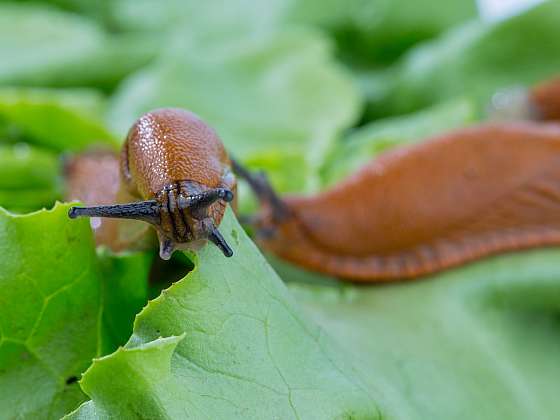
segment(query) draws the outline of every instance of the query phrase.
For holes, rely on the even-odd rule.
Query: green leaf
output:
[[[106,382],[111,377],[109,386],[87,388],[87,392],[99,404],[85,403],[77,410],[64,419],[127,418],[167,418],[186,418],[189,414],[186,407],[190,408],[188,403],[168,404],[167,398],[161,399],[158,394],[167,395],[173,400],[178,395],[170,395],[164,391],[172,379],[171,365],[173,354],[179,342],[184,336],[176,337],[159,338],[153,341],[131,349],[121,348],[111,355],[94,361],[88,373],[88,382]],[[133,402],[127,408],[114,410],[114,405],[122,405],[117,400],[122,393],[127,394],[127,400]],[[88,387],[87,383],[82,381],[82,387]]]
[[[235,43],[240,36],[253,35],[265,35],[275,31],[285,15],[291,0],[269,0],[265,3],[257,3],[252,0],[230,0],[225,8],[220,0],[210,0],[203,2],[188,0],[163,0],[157,3],[147,0],[114,0],[112,4],[111,18],[120,29],[136,31],[147,31],[154,33],[165,31],[172,32],[178,28],[183,29],[188,36],[183,42],[199,44]]]
[[[143,113],[156,107],[175,106],[189,109],[198,114],[217,130],[229,151],[243,159],[256,161],[263,155],[283,163],[289,170],[274,175],[289,180],[295,171],[300,174],[297,187],[293,182],[284,182],[297,190],[316,188],[318,184],[317,171],[337,134],[352,123],[357,115],[359,100],[355,90],[343,71],[333,63],[329,46],[323,37],[307,31],[293,31],[257,39],[249,37],[240,39],[237,48],[203,51],[175,46],[155,66],[130,78],[114,99],[109,115],[115,129],[124,135],[136,118]]]
[[[52,206],[61,193],[59,188],[40,188],[36,189],[22,189],[17,191],[9,190],[0,190],[0,206],[15,213],[21,214],[30,212]]]
[[[146,64],[154,57],[158,47],[159,38],[155,35],[148,37],[134,35],[110,36],[92,21],[75,14],[63,12],[55,8],[37,4],[28,4],[1,2],[0,7],[0,56],[5,58],[0,63],[0,85],[67,86],[76,86],[91,85],[107,89],[112,87],[128,73]]]
[[[132,33],[134,34],[122,34],[106,36],[103,42],[98,45],[96,51],[55,72],[44,73],[41,80],[33,80],[21,83],[34,85],[38,84],[55,87],[91,86],[107,92],[111,92],[116,89],[120,82],[131,73],[149,64],[156,57],[164,38],[154,34],[147,35]]]
[[[37,188],[52,187],[57,184],[60,170],[58,156],[51,152],[22,143],[12,145],[0,145],[0,189],[5,190],[18,190],[22,188]]]
[[[436,0],[402,1],[366,0],[269,0],[261,5],[251,0],[231,0],[225,8],[221,1],[209,0],[204,2],[177,0],[164,0],[157,2],[130,0],[115,0],[112,9],[112,21],[122,28],[135,30],[159,32],[163,29],[184,26],[197,41],[212,39],[228,42],[241,33],[263,34],[294,24],[321,27],[337,38],[341,55],[354,60],[377,63],[381,60],[390,60],[414,43],[437,34],[448,27],[476,15],[476,3],[472,0],[451,0],[443,3]],[[439,13],[432,13],[436,6]]]
[[[295,304],[283,284],[236,222],[230,209],[219,228],[236,253],[228,260],[212,245],[204,247],[195,258],[195,270],[165,291],[137,316],[133,335],[125,348],[96,361],[84,375],[80,385],[92,399],[69,418],[103,418],[109,416],[132,419],[140,413],[146,418],[210,418],[214,419],[247,418],[318,418],[380,418],[373,398],[356,377],[356,370],[344,355],[342,349],[331,341],[324,332],[307,321]]]
[[[99,0],[95,2],[91,2],[90,0],[42,0],[41,3],[45,3],[53,5],[59,8],[83,15],[91,17],[98,21],[107,25],[107,26],[111,26],[110,13],[113,0]]]
[[[381,153],[391,148],[422,141],[429,137],[469,124],[476,120],[476,113],[474,104],[467,100],[457,100],[432,107],[412,114],[378,120],[370,123],[357,129],[337,144],[332,153],[331,158],[325,167],[325,183],[330,185],[348,176],[369,162]]]
[[[67,216],[68,206],[58,205],[52,210],[39,212],[24,216],[14,216],[0,208],[0,276],[0,383],[0,411],[6,418],[56,418],[74,408],[85,398],[76,381],[95,355],[99,354],[99,335],[101,311],[101,294],[99,276],[90,228],[87,221],[70,222]]]
[[[153,257],[153,253],[142,252],[114,254],[106,249],[100,249],[98,253],[103,289],[103,334],[101,354],[107,354],[113,351],[119,346],[127,342],[132,333],[132,328],[135,317],[147,302],[148,298],[148,276]]]
[[[0,393],[0,411],[5,418],[59,418],[75,408],[86,399],[77,382],[81,374],[90,364],[92,358],[106,353],[125,343],[131,335],[134,316],[146,302],[147,290],[147,277],[151,256],[143,254],[112,255],[103,250],[98,258],[95,252],[91,230],[88,220],[70,220],[67,215],[70,205],[58,204],[51,210],[44,210],[19,217],[0,209],[0,285],[2,289],[0,296],[0,388],[9,391]]]
[[[19,143],[12,146],[0,145],[0,206],[15,211],[35,210],[44,206],[51,206],[61,196],[60,167],[58,156],[50,152],[33,147],[23,143]]]
[[[461,22],[476,16],[476,2],[472,0],[452,0],[443,2],[438,0],[419,0],[412,2],[405,0],[386,1],[382,0],[295,0],[289,2],[292,6],[288,11],[286,20],[309,24],[315,24],[327,29],[336,37],[340,54],[346,61],[360,65],[376,66],[393,60],[408,48],[418,42],[435,36],[441,32]],[[437,13],[433,12],[437,7]]]
[[[101,116],[103,112],[104,104],[103,98],[94,91],[83,89],[61,90],[49,89],[3,88],[0,91],[0,125],[9,126],[14,133],[15,141],[22,138],[30,142],[58,151],[77,151],[82,150],[92,145],[104,144],[108,147],[114,147],[117,143],[112,135],[106,128]]]
[[[0,55],[10,59],[3,59],[0,66],[0,84],[15,83],[27,80],[42,80],[45,74],[53,74],[64,72],[67,66],[95,51],[98,45],[102,40],[102,33],[92,24],[76,15],[59,12],[52,8],[36,5],[20,4],[7,2],[0,4],[0,28],[1,34]]]
[[[495,23],[485,22],[474,22],[454,30],[432,43],[419,47],[408,54],[401,67],[396,87],[387,94],[386,102],[377,105],[401,112],[407,112],[443,100],[457,96],[471,95],[483,107],[488,104],[492,95],[498,89],[521,85],[529,85],[558,73],[558,57],[560,53],[560,40],[556,34],[560,23],[560,1],[545,1],[531,9],[506,20]]]
[[[290,289],[314,320],[346,347],[360,366],[360,372],[370,388],[383,390],[386,399],[381,409],[385,417],[397,419],[508,419],[515,420],[555,418],[560,409],[557,391],[560,385],[560,365],[557,360],[560,349],[560,285],[559,248],[518,253],[491,258],[426,279],[375,287],[357,287],[348,285],[314,286],[290,283]]]

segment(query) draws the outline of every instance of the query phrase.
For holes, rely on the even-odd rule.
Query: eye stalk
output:
[[[233,171],[241,178],[245,180],[263,207],[270,209],[272,216],[273,222],[277,224],[289,218],[290,214],[288,207],[271,185],[265,173],[263,172],[253,173],[235,159],[230,157]]]
[[[69,217],[73,219],[79,217],[101,217],[140,220],[155,225],[160,235],[160,255],[162,259],[168,260],[177,246],[181,246],[185,241],[180,239],[178,235],[162,236],[162,221],[163,215],[162,204],[157,200],[149,200],[132,203],[83,207],[71,207],[68,213]],[[209,206],[220,200],[231,202],[235,196],[231,190],[224,188],[214,188],[194,195],[185,196],[181,195],[177,200],[177,207],[171,211],[177,213],[176,217],[182,219],[182,211],[187,211],[193,220],[204,219],[202,231],[195,235],[195,239],[207,239],[216,245],[226,257],[231,257],[233,252],[219,231],[205,214]]]
[[[188,209],[194,217],[201,216],[201,213],[205,211],[208,207],[220,199],[226,202],[231,202],[234,197],[232,191],[224,188],[215,188],[198,194],[187,196],[179,196],[177,200],[177,205],[179,209]]]
[[[155,200],[143,201],[123,204],[95,206],[87,207],[72,207],[69,209],[68,216],[73,219],[79,217],[100,217],[113,218],[132,219],[139,220],[154,224],[159,223],[160,211],[160,204]]]
[[[232,257],[233,256],[233,252],[217,228],[214,227],[212,231],[210,233],[208,237],[208,239],[212,242],[223,252],[224,256],[228,257]]]

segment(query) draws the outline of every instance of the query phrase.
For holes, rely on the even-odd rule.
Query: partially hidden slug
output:
[[[83,216],[142,220],[154,226],[159,238],[161,259],[169,259],[174,250],[197,248],[207,240],[212,241],[227,257],[232,256],[233,252],[220,233],[218,227],[224,214],[226,203],[233,200],[237,182],[230,168],[230,161],[222,143],[213,129],[192,113],[179,109],[160,109],[148,113],[139,118],[129,131],[120,156],[120,171],[122,187],[129,194],[142,200],[123,204],[101,205],[86,207],[72,207],[68,213],[71,218]]]
[[[535,109],[537,114],[540,119],[549,121],[553,120],[560,121],[560,76],[541,82],[529,90],[529,99]]]
[[[311,270],[355,281],[382,281],[410,278],[432,273],[492,254],[531,247],[560,244],[560,125],[526,122],[478,126],[453,132],[416,145],[387,152],[333,188],[313,196],[295,196],[279,197],[262,176],[255,176],[234,162],[234,170],[247,180],[261,202],[261,210],[255,219],[258,242],[267,250],[284,259]]]
[[[79,201],[88,206],[108,205],[116,203],[124,203],[136,200],[121,183],[119,154],[107,149],[95,149],[76,154],[64,156],[64,177],[66,181],[65,196],[66,201]],[[150,226],[142,221],[92,217],[91,224],[97,245],[104,246],[115,252],[127,250],[140,250],[153,248],[153,235],[149,235]]]

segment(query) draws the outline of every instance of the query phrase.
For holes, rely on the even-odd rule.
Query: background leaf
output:
[[[403,59],[394,88],[387,91],[386,102],[377,105],[395,112],[408,112],[433,103],[457,96],[471,95],[483,110],[488,104],[493,94],[499,89],[532,84],[557,74],[559,66],[560,42],[557,36],[557,29],[560,24],[560,3],[556,1],[545,1],[540,4],[508,19],[497,22],[472,22],[451,31],[432,43],[415,48]]]
[[[409,48],[419,42],[433,37],[453,26],[476,16],[476,2],[469,0],[453,0],[444,2],[435,0],[421,0],[413,2],[404,1],[364,0],[353,0],[341,2],[337,0],[292,0],[287,20],[301,23],[314,24],[326,29],[335,38],[341,58],[349,64],[361,67],[375,67],[392,62]]]
[[[99,147],[113,147],[117,144],[113,136],[105,127],[102,117],[104,109],[104,100],[96,91],[82,89],[75,90],[33,89],[21,88],[0,88],[0,127],[4,126],[5,134],[0,140],[13,142],[23,140],[58,151],[79,151],[95,145]]]
[[[182,26],[187,27],[190,36],[218,41],[225,42],[241,33],[259,35],[294,24],[318,27],[329,33],[337,43],[339,52],[345,59],[362,64],[377,64],[390,61],[412,45],[420,41],[434,36],[445,29],[474,16],[476,12],[475,2],[470,0],[453,0],[445,2],[434,0],[423,0],[412,3],[404,1],[362,0],[348,0],[343,2],[336,0],[271,0],[264,2],[245,0],[228,1],[225,8],[223,0],[213,0],[202,2],[171,0],[164,0],[157,3],[134,0],[118,0],[113,2],[111,18],[115,25],[124,29],[140,31],[157,31]],[[432,12],[435,7],[439,13]]]
[[[381,406],[383,418],[400,419],[526,419],[530,418],[553,419],[560,408],[557,393],[560,367],[555,356],[560,350],[559,318],[560,302],[560,270],[557,263],[560,253],[558,249],[517,253],[491,258],[420,281],[393,284],[382,287],[360,287],[336,284],[307,285],[290,283],[290,289],[316,321],[350,352],[368,386],[384,390],[385,404]]]
[[[20,143],[13,145],[0,145],[0,206],[13,211],[29,211],[48,205],[61,197],[60,163],[58,158],[54,153],[31,146],[25,143]]]
[[[0,6],[0,56],[10,58],[0,61],[0,85],[62,86],[95,85],[106,90],[113,86],[129,72],[148,63],[155,54],[158,43],[158,37],[110,36],[95,23],[76,14],[62,12],[55,8],[37,4],[2,2]]]

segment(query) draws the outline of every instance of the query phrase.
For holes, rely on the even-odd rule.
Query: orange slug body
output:
[[[64,166],[64,171],[66,182],[66,200],[78,199],[88,205],[99,204],[107,204],[114,203],[120,188],[120,177],[119,173],[120,167],[118,156],[112,150],[93,150],[71,156],[65,159]]]
[[[527,122],[478,126],[453,132],[420,144],[388,152],[330,190],[311,197],[290,196],[282,200],[285,209],[283,217],[273,217],[270,206],[265,205],[259,221],[262,233],[260,242],[264,248],[289,261],[312,270],[356,281],[378,281],[409,278],[428,274],[495,253],[538,246],[560,244],[560,125]]]
[[[120,165],[118,157],[112,150],[93,150],[65,158],[64,166],[64,175],[66,182],[65,200],[70,201],[77,200],[87,205],[107,205],[117,202],[117,198],[120,188]],[[115,252],[120,251],[126,247],[119,241],[119,222],[112,219],[102,220],[92,221],[92,226],[95,236],[96,244],[107,246]]]
[[[235,179],[230,169],[230,161],[223,145],[214,130],[192,113],[182,109],[160,109],[145,114],[133,125],[129,132],[121,153],[121,167],[123,178],[130,192],[144,199],[154,197],[168,186],[180,181],[187,181],[209,188],[216,188],[226,185],[232,189],[235,185]]]
[[[89,206],[128,202],[135,198],[122,186],[120,172],[121,165],[118,154],[110,150],[99,150],[95,149],[78,154],[66,157],[64,167],[64,175],[66,182],[65,201],[80,201]],[[95,218],[91,224],[95,237],[96,244],[107,247],[115,252],[132,249],[136,250],[151,247],[153,240],[147,233],[149,229],[148,225],[139,221]]]
[[[154,198],[163,206],[157,229],[161,244],[170,237],[174,242],[174,247],[189,248],[200,239],[204,238],[205,218],[195,218],[187,212],[177,209],[179,196],[195,195],[213,188],[224,188],[235,191],[236,181],[230,167],[229,159],[224,147],[214,130],[192,113],[181,109],[161,109],[144,114],[130,129],[121,153],[121,171],[123,180],[129,191],[145,200]],[[224,214],[226,203],[218,200],[207,208],[208,214],[215,226],[219,225]]]
[[[193,113],[180,109],[159,109],[145,114],[136,121],[129,132],[120,156],[120,172],[124,193],[146,201],[110,205],[105,204],[92,207],[73,207],[68,214],[72,218],[81,216],[135,219],[151,223],[156,229],[160,242],[160,257],[168,260],[174,250],[196,248],[208,239],[215,243],[228,257],[233,253],[217,229],[223,217],[227,201],[231,201],[236,188],[236,180],[230,168],[230,161],[223,145],[215,132]]]

